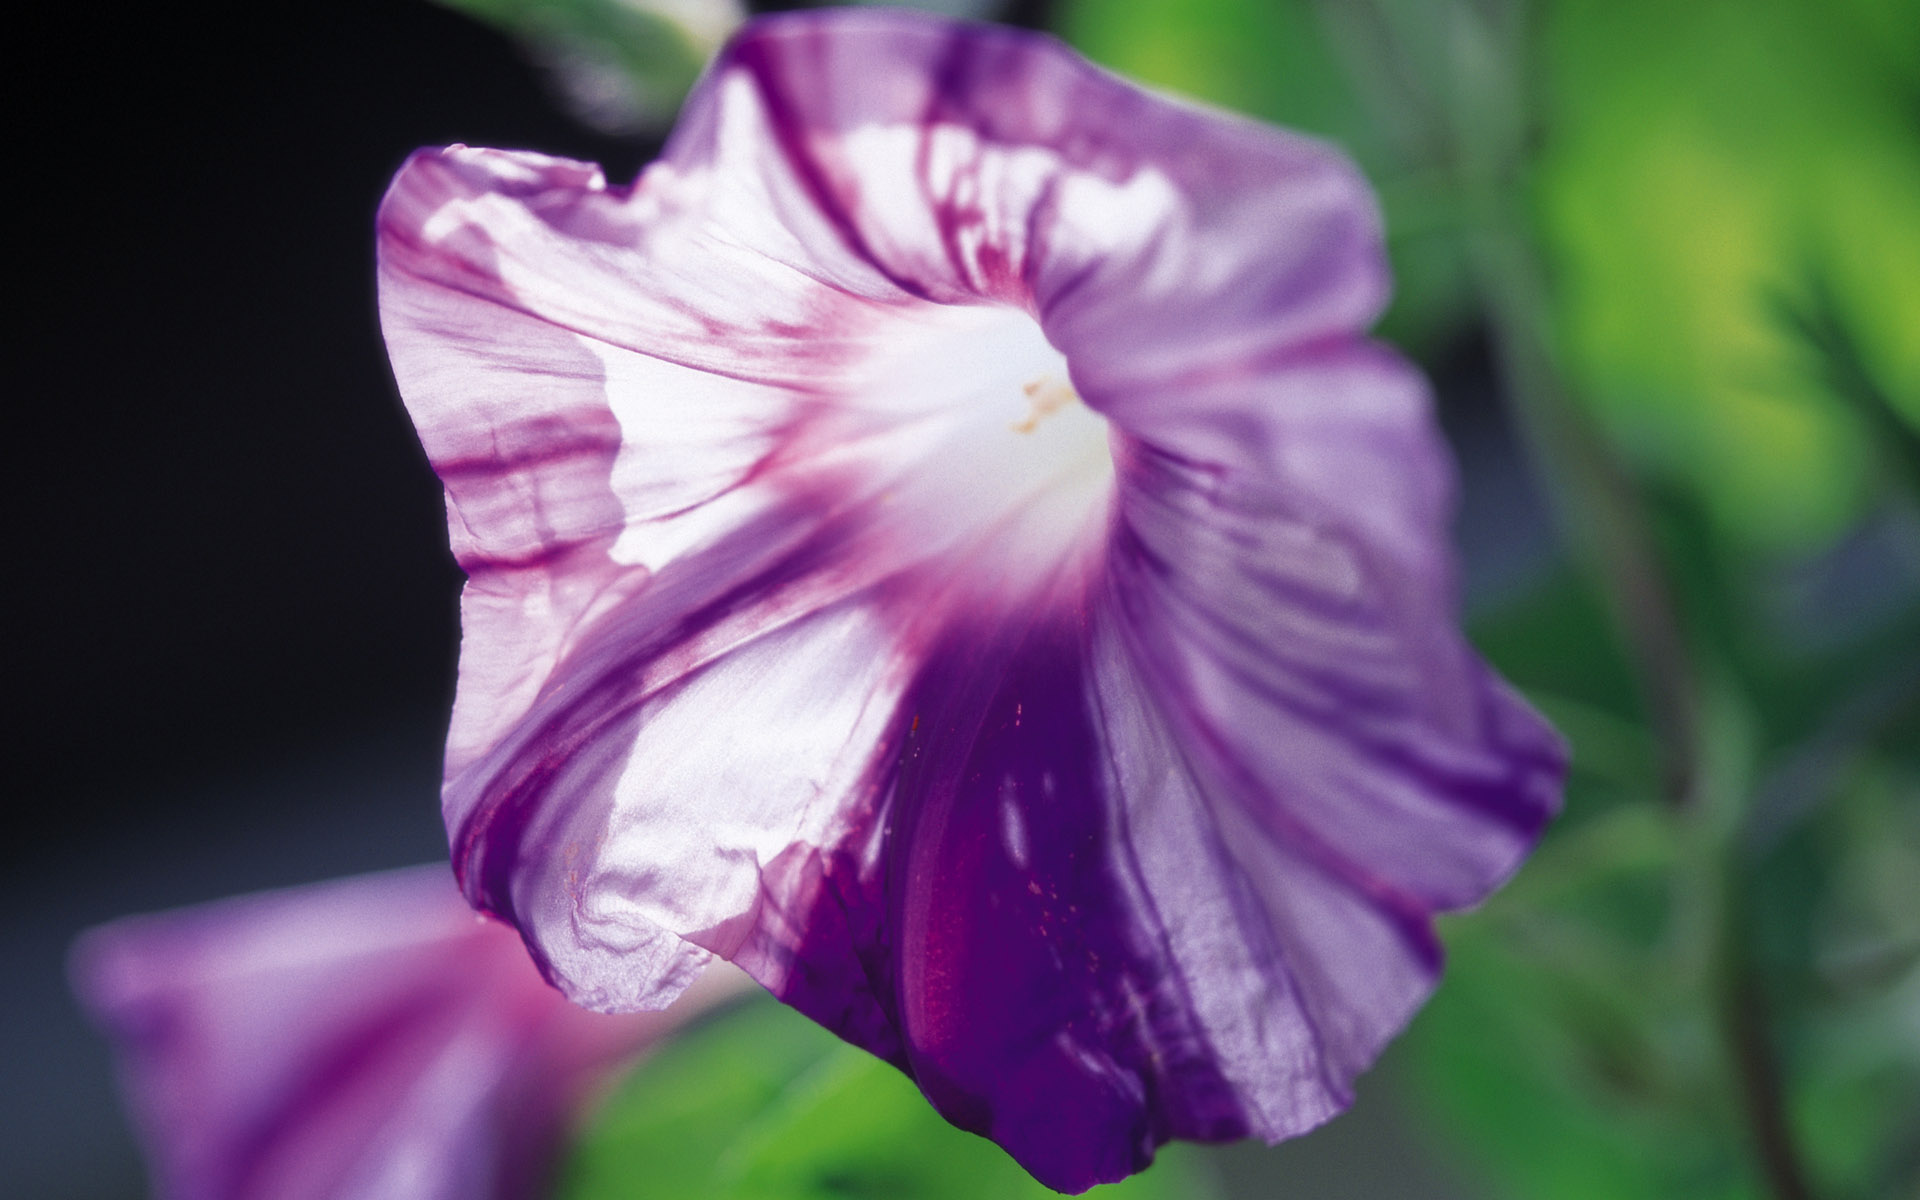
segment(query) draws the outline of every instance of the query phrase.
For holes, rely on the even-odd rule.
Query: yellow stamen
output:
[[[1010,426],[1015,433],[1033,433],[1045,417],[1080,400],[1069,382],[1046,375],[1024,385],[1023,390],[1032,405],[1028,416]]]

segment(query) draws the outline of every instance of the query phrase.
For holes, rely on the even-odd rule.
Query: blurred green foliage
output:
[[[1560,0],[1546,8],[1541,41],[1545,142],[1539,162],[1537,198],[1543,239],[1559,277],[1560,321],[1569,365],[1611,431],[1663,478],[1698,490],[1719,523],[1738,535],[1770,545],[1796,546],[1830,538],[1859,513],[1870,494],[1866,432],[1844,395],[1837,404],[1818,348],[1779,315],[1781,304],[1826,303],[1858,344],[1867,380],[1920,424],[1920,77],[1897,49],[1920,41],[1920,6],[1768,0],[1671,5],[1642,0]],[[1881,28],[1905,7],[1905,37]]]
[[[896,1068],[854,1048],[767,997],[755,997],[671,1043],[630,1076],[602,1109],[569,1163],[559,1194],[566,1200],[629,1200],[636,1196],[737,1200],[1041,1200],[1056,1194],[1037,1183],[991,1142],[947,1125]],[[1087,1194],[1114,1200],[1206,1200],[1215,1193],[1210,1177],[1191,1149],[1168,1147],[1149,1171]]]
[[[744,14],[736,0],[435,0],[513,36],[546,67],[557,89],[579,119],[613,133],[651,133],[665,128],[704,64]]]

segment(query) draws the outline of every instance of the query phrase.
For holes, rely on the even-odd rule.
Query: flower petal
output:
[[[460,1200],[535,1196],[572,1113],[594,1083],[700,1005],[726,995],[737,975],[715,974],[692,1002],[668,1014],[613,1018],[574,1008],[537,976],[512,930],[471,914],[443,867],[434,866],[234,899],[167,914],[130,918],[85,934],[74,956],[75,989],[120,1046],[125,1087],[148,1146],[156,1194],[176,1200],[341,1200],[398,1196]]]
[[[1167,1137],[1290,1136],[1340,1110],[1355,1078],[1430,989],[1439,964],[1431,914],[1476,901],[1508,875],[1555,807],[1564,754],[1552,733],[1477,662],[1457,632],[1445,532],[1452,482],[1419,378],[1362,334],[1386,297],[1378,217],[1352,166],[1319,143],[1142,94],[1041,37],[897,13],[802,13],[750,26],[698,88],[666,153],[629,192],[552,160],[461,150],[419,155],[397,181],[383,216],[383,304],[399,377],[438,468],[455,442],[552,444],[556,455],[488,460],[499,495],[548,496],[554,460],[612,521],[581,521],[586,556],[539,558],[535,589],[487,555],[461,552],[476,591],[501,599],[472,618],[445,800],[457,871],[471,899],[519,924],[549,975],[581,1000],[607,1009],[663,1004],[710,952],[733,959],[792,1005],[911,1072],[950,1119],[996,1138],[1047,1184],[1073,1191],[1138,1170]],[[513,503],[495,515],[454,473],[455,530],[516,526]],[[577,418],[529,426],[514,389],[542,391],[577,406]],[[565,455],[574,429],[619,430],[610,459]],[[482,379],[436,378],[445,354],[483,362]],[[532,348],[568,340],[598,371]]]
[[[1246,402],[1265,411],[1276,430],[1265,471],[1244,471],[1194,463],[1143,441],[1128,447],[1111,572],[1112,592],[1153,692],[1179,720],[1197,770],[1249,809],[1269,817],[1418,910],[1452,909],[1477,902],[1512,871],[1555,810],[1565,756],[1557,735],[1480,665],[1457,632],[1444,534],[1450,480],[1418,375],[1381,350],[1356,343],[1316,352],[1263,380],[1236,385]]]
[[[1245,390],[1259,396],[1282,434],[1265,472],[1188,461],[1142,441],[1126,448],[1106,597],[1118,649],[1098,690],[1103,707],[1146,707],[1162,720],[1180,784],[1159,804],[1136,797],[1134,856],[1167,924],[1174,958],[1191,979],[1195,1018],[1248,1111],[1250,1129],[1272,1140],[1302,1132],[1350,1103],[1352,1082],[1433,989],[1441,959],[1431,914],[1477,903],[1511,875],[1557,808],[1566,752],[1551,729],[1473,656],[1456,631],[1441,526],[1448,511],[1446,469],[1417,376],[1382,352],[1359,344],[1316,354]]]

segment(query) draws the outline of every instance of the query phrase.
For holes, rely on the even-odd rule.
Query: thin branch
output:
[[[1730,901],[1723,925],[1718,1003],[1723,1034],[1738,1083],[1739,1097],[1764,1178],[1775,1200],[1814,1200],[1788,1116],[1781,1073],[1770,1033],[1769,1009],[1763,986],[1741,933],[1745,909],[1743,889],[1738,882],[1729,882]],[[1738,862],[1729,862],[1725,868],[1734,875],[1740,871]]]

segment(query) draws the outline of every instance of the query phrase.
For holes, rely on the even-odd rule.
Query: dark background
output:
[[[532,148],[600,161],[613,179],[629,178],[654,147],[596,135],[561,112],[534,66],[504,37],[420,0],[333,0],[314,6],[38,6],[14,20],[16,79],[10,186],[28,213],[14,225],[15,313],[4,471],[11,513],[4,688],[9,836],[0,848],[0,1189],[17,1196],[128,1197],[143,1192],[141,1167],[115,1102],[106,1050],[68,999],[63,958],[76,931],[119,915],[441,856],[437,765],[456,656],[458,574],[447,551],[440,492],[391,384],[374,313],[373,213],[390,175],[415,146],[453,142]],[[1462,451],[1471,459],[1464,525],[1470,581],[1494,588],[1538,558],[1545,526],[1486,403],[1482,357],[1469,345],[1442,374]],[[1323,1136],[1282,1150],[1302,1196],[1390,1195],[1394,1152],[1378,1128],[1397,1119],[1377,1101]]]
[[[416,146],[456,141],[543,149],[603,161],[616,177],[631,175],[650,148],[598,137],[566,118],[510,41],[459,16],[416,0],[330,0],[313,6],[38,5],[10,19],[15,73],[7,190],[27,203],[16,224],[5,465],[9,524],[4,710],[8,826],[0,857],[0,1191],[12,1196],[137,1196],[142,1176],[113,1101],[105,1052],[68,1001],[61,963],[74,931],[115,915],[443,855],[437,808],[438,759],[457,646],[457,572],[447,551],[440,493],[392,387],[374,312],[373,213],[390,175]]]
[[[49,824],[39,837],[5,847],[9,860],[143,816],[140,793],[268,756],[444,705],[456,642],[449,606],[458,578],[446,551],[438,489],[390,383],[374,311],[372,215],[388,178],[415,146],[453,141],[532,147],[601,160],[617,175],[632,174],[645,148],[596,137],[558,112],[511,44],[468,20],[421,2],[329,3],[201,12],[150,4],[107,16],[83,7],[40,9],[31,49],[45,75],[17,122],[15,191],[29,202],[17,301],[26,319],[7,450],[16,538],[7,712],[15,788]]]

